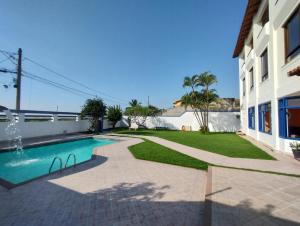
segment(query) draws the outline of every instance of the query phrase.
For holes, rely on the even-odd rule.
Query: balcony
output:
[[[255,51],[257,56],[261,56],[259,55],[263,52],[267,45],[269,41],[270,31],[270,22],[269,22],[265,24],[265,25],[261,30],[258,35],[256,42],[256,51]]]
[[[245,62],[240,69],[240,78],[243,79],[241,78],[245,77],[245,70],[246,72]]]
[[[253,67],[254,61],[254,50],[252,49],[248,54],[246,59],[245,66],[246,70],[248,71]]]

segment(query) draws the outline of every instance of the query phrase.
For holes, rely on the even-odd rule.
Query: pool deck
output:
[[[95,160],[89,162],[67,170],[60,174],[51,175],[13,189],[9,190],[0,187],[0,225],[42,226],[55,225],[85,225],[121,226],[150,225],[168,226],[177,225],[197,226],[202,225],[206,180],[206,172],[198,170],[146,161],[136,160],[127,149],[128,146],[141,142],[141,139],[121,138],[122,141],[95,149],[98,156]]]
[[[59,225],[92,226],[154,226],[227,226],[254,225],[289,226],[300,225],[300,178],[287,176],[218,167],[214,166],[210,167],[208,172],[199,170],[135,159],[126,147],[142,142],[140,138],[116,137],[119,142],[100,147],[94,149],[96,159],[62,172],[47,176],[10,190],[0,186],[0,225],[13,226],[41,226]],[[96,136],[100,138],[113,138],[109,136]]]

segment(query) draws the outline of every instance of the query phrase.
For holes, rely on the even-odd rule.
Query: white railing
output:
[[[14,117],[17,123],[16,124],[20,132],[21,138],[27,138],[43,136],[63,134],[70,133],[74,133],[87,131],[90,127],[90,123],[88,118],[80,119],[80,114],[72,112],[62,112],[40,111],[34,111],[24,110],[18,111],[14,110],[10,110]],[[9,123],[6,115],[4,112],[0,112],[0,140],[7,140],[7,134],[5,133],[5,129]]]

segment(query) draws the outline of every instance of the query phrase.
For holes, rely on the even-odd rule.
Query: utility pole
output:
[[[22,66],[22,50],[20,47],[18,50],[18,59],[17,68],[17,72],[16,89],[17,87],[16,96],[16,110],[20,110],[21,96],[21,82]]]
[[[148,97],[148,108],[150,104],[149,99],[149,95]]]

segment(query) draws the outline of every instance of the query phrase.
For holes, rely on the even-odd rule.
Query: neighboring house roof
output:
[[[248,2],[247,6],[241,26],[236,45],[233,55],[234,58],[239,56],[243,49],[246,38],[247,38],[252,26],[252,24],[253,18],[258,10],[261,3],[261,0],[248,0]]]
[[[181,100],[175,100],[173,103],[173,105],[180,103],[181,103]]]
[[[219,98],[218,101],[212,103],[210,107],[210,110],[213,111],[239,111],[240,109],[240,100],[236,98]],[[173,107],[169,109],[167,109],[162,112],[162,116],[179,116],[183,114],[184,112],[193,110],[192,109],[190,106],[188,106],[186,107],[179,104],[177,104],[182,102],[179,100],[177,100],[172,103],[174,104],[176,103],[177,105],[173,105]]]

